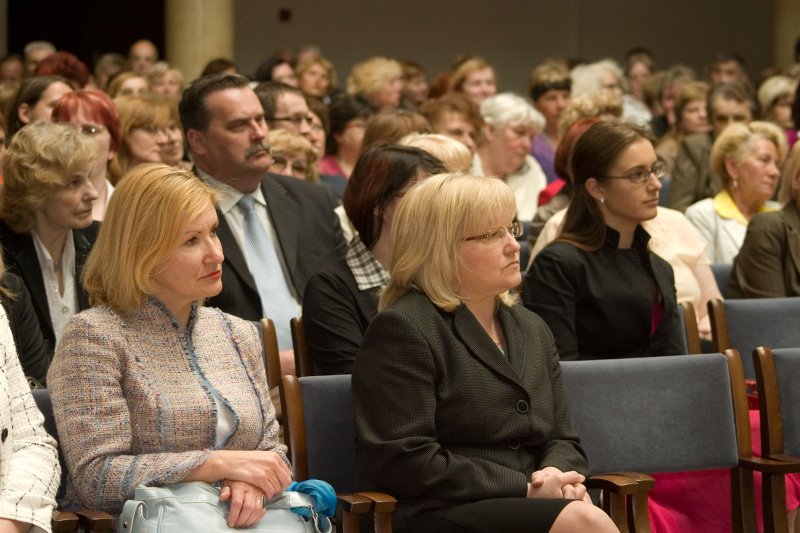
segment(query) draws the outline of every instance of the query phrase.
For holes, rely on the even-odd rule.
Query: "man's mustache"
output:
[[[269,154],[271,150],[269,143],[260,142],[252,145],[246,150],[245,154],[245,158],[249,158],[256,154],[257,152],[261,151],[265,151]]]

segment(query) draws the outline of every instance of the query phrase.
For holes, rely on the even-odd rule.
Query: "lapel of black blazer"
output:
[[[223,249],[224,259],[239,276],[249,287],[253,292],[258,293],[254,279],[249,269],[245,258],[234,235],[231,230],[223,213],[217,208],[218,224],[217,234]]]
[[[474,316],[465,305],[461,305],[454,311],[454,327],[456,332],[469,352],[486,365],[515,383],[523,386],[520,379],[508,358],[501,353]],[[511,346],[513,341],[520,342],[521,333],[515,332],[507,338],[507,345]],[[514,349],[510,356],[515,356],[518,352]]]
[[[294,277],[297,266],[299,223],[298,219],[300,215],[296,201],[289,195],[283,185],[271,175],[267,175],[262,181],[262,188],[271,222],[278,238],[280,248],[290,276]],[[297,287],[293,279],[293,284]]]
[[[8,232],[9,242],[5,244],[7,257],[9,258],[9,266],[13,265],[15,273],[23,279],[30,294],[32,303],[35,311],[40,320],[40,327],[42,327],[45,338],[54,338],[54,332],[47,299],[45,286],[41,269],[32,236],[26,233],[16,233]]]

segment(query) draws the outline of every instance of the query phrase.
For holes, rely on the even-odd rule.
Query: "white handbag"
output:
[[[219,532],[238,531],[227,526],[228,503],[219,501],[219,489],[205,482],[175,483],[165,487],[148,487],[141,485],[135,489],[134,499],[126,502],[117,524],[117,533],[182,533],[188,531]],[[286,491],[267,501],[267,511],[260,522],[250,527],[246,531],[269,533],[331,533],[332,527],[329,518],[318,515],[313,506],[313,498],[308,494],[292,491]],[[307,519],[292,510],[294,508],[306,509],[305,514],[313,518]]]

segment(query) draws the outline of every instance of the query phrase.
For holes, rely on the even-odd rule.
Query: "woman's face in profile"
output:
[[[184,308],[193,302],[216,295],[222,290],[221,265],[224,259],[221,245],[217,236],[218,221],[216,211],[209,201],[206,208],[194,219],[188,223],[181,233],[178,243],[169,257],[155,269],[152,278],[156,285],[155,296],[171,310]]]
[[[92,211],[94,202],[99,196],[89,178],[89,169],[86,170],[69,177],[64,185],[55,190],[52,194],[44,203],[36,216],[35,226],[41,230],[44,226],[61,231],[87,228],[93,221]]]
[[[478,300],[486,298],[493,298],[509,289],[516,287],[521,283],[521,276],[519,258],[520,244],[507,228],[513,223],[513,216],[495,217],[479,226],[479,235],[469,235],[460,244],[460,261],[458,270],[461,283],[458,292],[465,301]]]
[[[635,183],[627,177],[635,173],[653,169],[658,162],[652,143],[645,139],[639,139],[628,146],[621,152],[609,170],[606,179],[596,182],[598,196],[595,196],[606,224],[614,228],[622,228],[631,226],[656,217],[660,191],[662,186],[658,178],[652,172],[643,183]]]

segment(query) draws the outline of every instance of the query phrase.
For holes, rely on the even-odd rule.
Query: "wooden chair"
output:
[[[54,511],[51,523],[53,532],[66,532],[77,531],[79,526],[83,531],[95,533],[111,533],[113,529],[114,516],[101,511],[83,509],[75,512]],[[52,405],[48,389],[34,389],[32,393],[35,401],[44,418],[45,430],[58,442],[58,434],[52,409]],[[59,490],[59,499],[62,495],[62,490],[67,474],[62,453],[59,446],[59,461],[62,472],[62,486]]]
[[[773,348],[788,348],[800,346],[800,328],[797,321],[800,316],[800,296],[790,298],[777,298],[726,300],[712,299],[708,304],[713,338],[714,350],[722,352],[731,348],[735,349],[741,354],[751,354],[758,346],[769,346]],[[745,377],[749,379],[755,379],[755,371],[750,357],[745,357],[743,361]]]
[[[730,263],[720,263],[718,264],[711,264],[710,266],[719,290],[723,298],[728,298],[728,291],[733,265]]]
[[[770,350],[768,347],[758,347],[753,354],[753,360],[758,383],[761,430],[761,448],[763,457],[779,461],[785,465],[783,472],[768,472],[764,474],[762,484],[764,523],[764,531],[788,531],[784,473],[800,473],[800,409],[800,348]]]
[[[683,302],[679,304],[680,313],[686,342],[687,354],[699,354],[703,352],[700,338],[695,309],[691,302]]]
[[[274,322],[270,319],[263,317],[260,321],[264,351],[264,364],[266,369],[268,385],[272,390],[280,385],[283,373],[280,358],[280,354]]]
[[[308,346],[305,339],[302,317],[291,318],[290,325],[294,350],[296,376],[302,377],[315,375],[314,367]]]
[[[396,501],[393,497],[380,493],[352,493],[353,476],[355,468],[355,434],[350,383],[351,375],[297,377],[289,375],[283,377],[281,395],[287,421],[285,437],[290,450],[290,457],[295,479],[299,481],[311,478],[326,480],[337,491],[338,507],[341,512],[341,530],[346,533],[359,531],[359,516],[373,510],[374,533],[391,533],[391,515],[395,509]]]
[[[579,436],[593,472],[617,472],[642,481],[642,490],[626,496],[624,506],[618,502],[610,514],[621,531],[649,532],[647,492],[654,486],[650,476],[629,472],[674,472],[722,468],[731,469],[731,488],[732,520],[735,532],[756,532],[752,471],[770,467],[773,462],[752,458],[746,395],[739,362],[738,377],[731,369],[736,366],[721,354],[697,355],[614,359],[594,361],[561,362],[561,367],[572,423]]]

